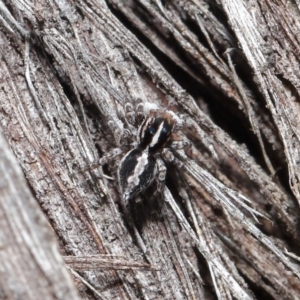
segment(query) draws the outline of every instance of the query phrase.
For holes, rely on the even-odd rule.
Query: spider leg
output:
[[[191,147],[192,143],[186,140],[180,140],[178,141],[172,141],[169,146],[171,148],[176,150],[187,149],[187,148]]]
[[[115,148],[113,149],[103,156],[101,157],[97,163],[94,163],[90,165],[86,168],[80,171],[82,173],[86,173],[84,172],[90,171],[94,169],[98,168],[111,161],[116,157],[120,155],[123,151],[119,148]],[[72,174],[73,177],[76,174]],[[109,179],[111,179],[110,177]]]
[[[125,105],[124,110],[125,108],[125,114],[126,120],[127,120],[129,124],[134,125],[135,123],[135,112],[133,106],[130,102],[126,102]]]
[[[119,147],[115,148],[110,151],[104,155],[99,159],[99,165],[103,165],[113,160],[113,159],[121,154],[122,154],[123,151],[119,148],[117,148]]]
[[[170,149],[166,148],[164,148],[162,152],[163,158],[167,161],[173,164],[178,168],[181,169],[183,167],[183,163],[177,158],[174,155]]]
[[[157,158],[156,162],[157,164],[157,190],[155,193],[157,192],[162,193],[164,189],[165,183],[166,173],[167,169],[162,159],[161,158]]]
[[[141,98],[137,98],[135,102],[135,117],[137,124],[140,124],[142,121],[144,117],[144,103],[142,99]]]

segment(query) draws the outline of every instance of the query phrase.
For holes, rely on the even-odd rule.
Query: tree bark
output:
[[[55,232],[60,249],[82,299],[235,299],[298,299],[300,291],[299,248],[300,161],[299,84],[299,2],[228,0],[211,1],[185,0],[162,1],[138,0],[34,1],[13,0],[0,3],[0,49],[1,53],[0,126],[4,136],[17,159],[13,159],[3,141],[0,150],[3,179],[0,208],[3,237],[1,255],[2,275],[0,294],[10,299],[42,299],[76,299],[77,293],[57,255],[50,231],[35,205],[39,204]],[[121,157],[135,145],[138,122],[129,121],[128,102],[138,114],[140,103],[148,102],[172,110],[185,121],[185,126],[171,138],[191,141],[191,148],[172,152],[179,164],[165,162],[168,170],[164,191],[159,195],[148,192],[142,194],[125,206],[119,191],[116,172]],[[91,167],[117,146],[123,154],[96,168]],[[18,229],[20,213],[27,216],[33,223]],[[31,235],[39,237],[40,242],[28,243],[26,238]],[[36,247],[48,253],[41,258],[35,255]],[[20,165],[26,177],[26,184],[18,172]],[[19,234],[8,240],[10,229]],[[18,195],[6,190],[12,184]],[[10,256],[10,247],[20,251]],[[33,192],[35,203],[30,195],[28,188]]]
[[[56,242],[54,234],[51,230],[47,221],[36,201],[31,194],[26,181],[18,164],[1,133],[0,136],[0,167],[2,176],[0,193],[1,231],[0,239],[1,247],[0,255],[1,263],[1,280],[0,299],[80,299],[72,281],[71,277],[65,267]]]

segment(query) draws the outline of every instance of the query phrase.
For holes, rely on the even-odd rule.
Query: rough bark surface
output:
[[[17,159],[6,165],[7,156],[1,154],[2,174],[10,174],[20,165],[27,179],[27,188],[22,180],[4,179],[0,191],[1,231],[6,235],[20,216],[4,204],[15,199],[13,194],[5,196],[5,186],[10,182],[17,188],[24,203],[24,214],[32,210],[27,191],[29,187],[56,234],[61,252],[83,299],[299,299],[300,289],[299,249],[300,159],[300,125],[299,118],[300,84],[299,54],[300,4],[298,0],[294,2],[261,0],[183,0],[163,1],[159,0],[37,1],[14,0],[0,2],[0,121],[1,131]],[[116,170],[122,155],[97,168],[90,168],[114,148],[119,147],[124,153],[133,147],[138,124],[130,123],[126,102],[136,108],[142,102],[149,102],[172,110],[186,120],[186,125],[174,138],[191,141],[192,148],[172,152],[182,165],[165,162],[168,170],[165,190],[161,195],[144,194],[131,201],[128,207],[124,207],[116,179]],[[9,299],[36,299],[33,284],[53,274],[40,274],[52,261],[48,255],[39,260],[40,270],[33,270],[27,279],[12,287]],[[56,279],[40,293],[49,293],[48,299],[76,299],[77,292],[69,284],[67,290],[62,287],[64,270],[58,263]],[[27,271],[18,269],[18,261],[3,245],[0,252],[2,270],[10,274],[7,280],[14,282],[18,273]],[[40,233],[38,227],[30,226],[19,232],[24,240],[11,240],[12,246],[27,250],[26,231]],[[1,280],[0,294],[6,295],[8,282]],[[49,237],[46,231],[41,246],[48,248]],[[34,267],[35,255],[25,261]]]
[[[1,248],[0,253],[1,269],[0,267],[1,280],[0,299],[80,299],[73,283],[70,275],[65,267],[56,242],[54,233],[51,231],[50,227],[37,202],[32,195],[26,181],[18,164],[1,133],[0,135],[0,170],[2,175],[0,193],[0,226],[1,230],[0,241]]]

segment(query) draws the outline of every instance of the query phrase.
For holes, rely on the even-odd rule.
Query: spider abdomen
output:
[[[124,156],[120,163],[118,171],[118,178],[119,184],[124,200],[127,201],[132,198],[136,196],[145,190],[152,182],[155,176],[156,172],[156,159],[151,155],[149,155],[148,150],[142,150],[138,148],[130,151]]]

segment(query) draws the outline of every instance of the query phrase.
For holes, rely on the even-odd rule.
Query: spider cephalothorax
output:
[[[150,154],[154,154],[161,150],[168,141],[174,129],[176,123],[176,119],[174,117],[170,112],[162,110],[156,110],[150,112],[141,125],[138,133],[139,147],[142,149],[146,149],[148,146]]]
[[[155,108],[150,110],[150,111],[140,126],[138,132],[137,141],[138,143],[136,148],[129,151],[122,159],[118,171],[118,180],[123,199],[126,202],[139,194],[150,186],[150,185],[158,173],[158,180],[163,182],[165,175],[166,169],[162,161],[159,156],[168,142],[172,133],[174,132],[175,128],[179,126],[181,121],[173,112],[168,110]]]

